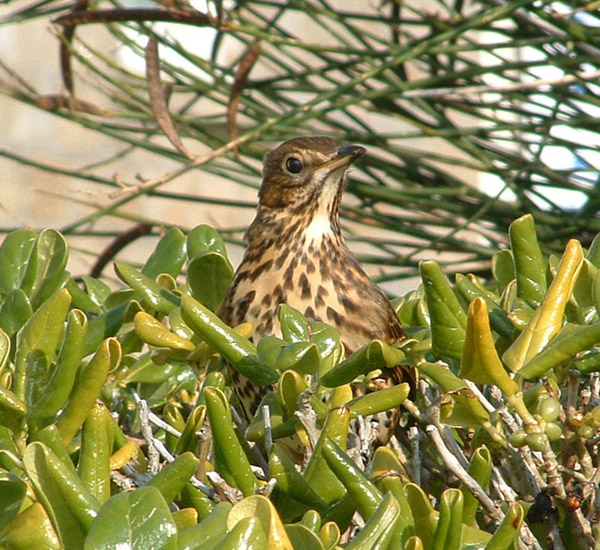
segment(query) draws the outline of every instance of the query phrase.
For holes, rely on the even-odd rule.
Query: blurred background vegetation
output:
[[[361,255],[372,275],[394,293],[412,287],[418,260],[435,257],[447,272],[488,273],[491,253],[506,245],[507,224],[524,213],[533,212],[544,253],[561,251],[568,237],[576,236],[586,244],[600,229],[597,213],[600,157],[600,22],[596,2],[504,1],[288,1],[107,1],[22,0],[4,2],[1,8],[0,88],[4,123],[0,144],[3,194],[2,233],[20,226],[53,226],[62,231],[80,253],[75,273],[89,273],[98,255],[117,237],[143,223],[140,240],[151,251],[162,228],[177,224],[188,229],[202,222],[214,225],[236,246],[253,214],[263,153],[275,143],[297,135],[324,134],[367,146],[369,151],[353,171],[342,213],[351,247]],[[232,248],[234,262],[242,247]]]

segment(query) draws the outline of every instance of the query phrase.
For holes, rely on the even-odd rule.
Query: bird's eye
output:
[[[303,168],[303,164],[301,160],[295,157],[291,157],[286,160],[285,166],[287,171],[293,174],[299,174]]]

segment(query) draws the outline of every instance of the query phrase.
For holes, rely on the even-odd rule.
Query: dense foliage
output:
[[[11,232],[0,248],[0,547],[14,550],[36,548],[93,549],[125,547],[150,549],[239,548],[356,549],[593,548],[597,541],[600,404],[598,369],[600,240],[584,251],[578,241],[569,241],[562,258],[542,256],[531,217],[527,215],[511,224],[511,248],[494,254],[494,281],[486,285],[473,275],[458,275],[451,285],[434,261],[421,263],[422,287],[397,301],[397,310],[410,336],[396,348],[376,340],[347,358],[332,327],[307,320],[289,307],[280,307],[282,339],[266,338],[256,346],[245,339],[249,327],[226,328],[212,312],[233,274],[220,235],[203,225],[185,235],[176,228],[167,232],[141,269],[117,262],[114,269],[124,285],[114,292],[96,278],[75,282],[66,270],[67,241],[55,230]],[[278,383],[249,427],[238,418],[224,360],[261,385]],[[415,402],[408,401],[406,384],[354,398],[351,385],[367,384],[374,371],[401,362],[416,364],[421,377]],[[388,445],[374,450],[368,445],[372,414],[403,404],[404,422]],[[285,443],[292,434],[306,447],[305,459],[294,465]]]

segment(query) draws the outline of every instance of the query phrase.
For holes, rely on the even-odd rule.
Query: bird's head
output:
[[[343,145],[334,139],[327,137],[300,137],[286,141],[265,155],[263,170],[263,181],[259,193],[259,205],[270,208],[290,210],[296,212],[321,210],[336,215],[340,197],[345,181],[345,174],[351,163],[366,152],[365,147],[354,145]]]

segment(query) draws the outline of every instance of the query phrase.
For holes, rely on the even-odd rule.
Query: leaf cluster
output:
[[[452,286],[434,262],[421,263],[422,287],[397,301],[397,311],[410,336],[397,347],[376,340],[347,358],[334,328],[305,318],[287,305],[280,308],[281,337],[250,343],[248,326],[226,327],[213,313],[233,275],[220,235],[203,225],[184,235],[178,228],[168,231],[141,269],[117,262],[114,270],[125,285],[113,291],[94,277],[75,281],[65,269],[69,247],[59,232],[16,230],[0,246],[0,431],[0,546],[6,548],[100,549],[124,545],[144,549],[247,548],[457,549],[568,548],[592,548],[596,542],[600,405],[598,370],[598,240],[585,253],[577,241],[569,242],[561,259],[542,257],[531,216],[510,225],[511,248],[495,254],[491,282],[460,274]],[[236,413],[237,399],[229,379],[231,368],[269,390],[249,426]],[[420,378],[417,400],[409,400],[407,384],[370,392],[376,372],[400,363],[417,365]],[[373,447],[381,414],[403,405],[403,418],[388,446]]]

